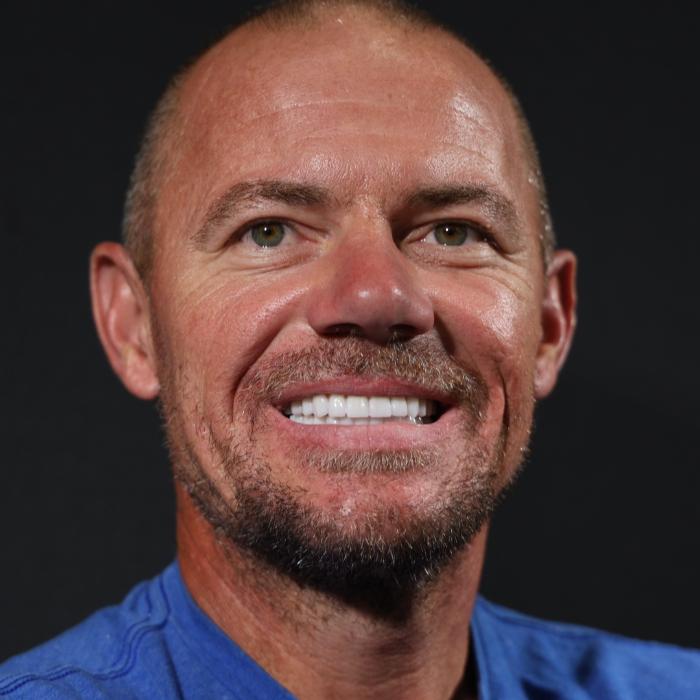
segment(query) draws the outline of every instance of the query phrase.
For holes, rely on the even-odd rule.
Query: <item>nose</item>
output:
[[[429,331],[434,327],[434,310],[430,298],[419,282],[416,269],[390,236],[374,230],[374,235],[363,236],[340,245],[326,256],[320,282],[315,288],[308,312],[308,320],[313,329],[320,335],[357,335],[382,344],[395,340],[406,340]]]

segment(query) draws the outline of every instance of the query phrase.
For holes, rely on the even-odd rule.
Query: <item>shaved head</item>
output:
[[[387,31],[422,32],[438,32],[456,41],[486,65],[505,93],[512,109],[530,174],[529,178],[538,191],[540,218],[540,240],[545,264],[550,258],[555,242],[545,187],[536,146],[528,123],[519,101],[506,81],[461,37],[421,10],[396,0],[283,0],[260,10],[229,29],[221,39],[208,48],[171,80],[149,118],[131,177],[125,205],[123,224],[123,240],[141,276],[148,280],[156,252],[157,206],[162,185],[179,157],[184,127],[182,98],[183,87],[204,58],[223,44],[236,40],[236,34],[243,30],[274,33],[294,28],[304,31],[318,31],[334,12],[354,16],[361,15],[367,22],[386,27]]]

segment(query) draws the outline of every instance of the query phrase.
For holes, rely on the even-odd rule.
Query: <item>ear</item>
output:
[[[576,274],[577,262],[574,254],[567,250],[557,250],[548,266],[541,312],[542,335],[536,361],[534,384],[534,392],[537,399],[545,398],[555,386],[558,374],[568,354],[576,324]]]
[[[152,399],[158,395],[159,387],[154,356],[147,296],[142,282],[129,255],[121,245],[113,242],[104,242],[95,247],[90,260],[90,282],[93,314],[99,337],[112,367],[127,389],[141,399]]]

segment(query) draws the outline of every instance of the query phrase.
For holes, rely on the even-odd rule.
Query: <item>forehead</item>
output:
[[[454,38],[437,30],[387,24],[386,20],[346,10],[306,25],[273,29],[254,24],[240,29],[209,51],[189,74],[180,94],[178,139],[172,170],[164,194],[187,204],[180,208],[183,225],[191,226],[213,197],[236,182],[264,178],[284,178],[314,182],[335,188],[341,197],[372,196],[386,203],[403,188],[441,184],[445,181],[477,181],[499,188],[512,200],[527,203],[534,195],[528,181],[528,166],[512,105],[502,86],[483,62]]]

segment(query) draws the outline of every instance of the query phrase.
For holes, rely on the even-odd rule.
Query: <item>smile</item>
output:
[[[291,402],[282,408],[282,413],[293,422],[309,425],[374,425],[394,422],[418,425],[431,423],[437,420],[444,410],[439,402],[423,398],[407,396],[369,396],[334,394],[316,394]]]

